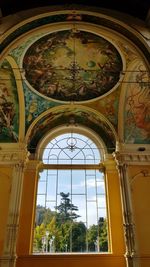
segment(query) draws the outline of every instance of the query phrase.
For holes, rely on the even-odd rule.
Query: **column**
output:
[[[10,202],[9,209],[8,220],[6,230],[6,236],[5,240],[3,257],[1,260],[1,267],[13,267],[15,266],[16,258],[16,244],[18,229],[19,215],[21,198],[22,188],[23,174],[24,164],[22,163],[17,163],[13,168],[13,176],[11,190]]]
[[[116,160],[118,172],[119,173],[120,183],[121,194],[122,202],[123,218],[124,232],[126,248],[125,258],[126,258],[127,267],[133,267],[138,266],[136,261],[135,260],[135,255],[136,257],[135,251],[136,253],[135,244],[135,236],[134,225],[132,215],[132,208],[130,198],[130,191],[128,182],[127,169],[128,166],[127,165],[124,161],[124,159],[122,155],[118,152],[115,152],[114,155],[115,160]]]
[[[107,200],[108,212],[109,220],[108,220],[110,232],[110,246],[111,244],[110,251],[116,256],[123,256],[125,252],[124,236],[123,231],[122,209],[121,205],[120,186],[118,174],[116,167],[116,164],[113,158],[108,158],[110,159],[105,160],[104,165],[105,167],[106,185]]]
[[[3,254],[0,260],[0,266],[3,267],[15,267],[17,255],[16,257],[16,246],[18,230],[19,220],[20,208],[22,192],[22,188],[24,171],[25,164],[27,159],[28,153],[25,147],[19,147],[18,143],[17,145],[13,147],[11,151],[6,149],[6,152],[3,148],[0,154],[1,158],[1,162],[0,162],[7,170],[7,168],[11,170],[12,170],[12,179],[10,193],[10,199],[9,204],[7,221],[5,239],[3,250]]]
[[[17,245],[17,255],[20,256],[25,255],[29,255],[32,251],[32,244],[34,229],[35,211],[37,186],[39,174],[39,168],[41,164],[41,162],[37,160],[29,160],[26,165],[25,171],[24,174],[24,179],[22,197],[21,208],[19,224],[19,231]]]

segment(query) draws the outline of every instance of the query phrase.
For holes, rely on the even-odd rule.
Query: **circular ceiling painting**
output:
[[[121,57],[116,48],[107,40],[95,34],[83,31],[67,30],[49,34],[39,39],[31,45],[25,54],[23,61],[23,67],[25,71],[25,76],[29,84],[37,91],[41,94],[47,97],[62,101],[85,101],[99,97],[105,94],[115,86],[119,80],[123,65]]]

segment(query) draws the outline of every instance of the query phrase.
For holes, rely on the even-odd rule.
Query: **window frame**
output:
[[[98,147],[101,159],[102,159],[101,162],[93,164],[49,164],[41,162],[40,166],[38,171],[40,172],[44,170],[55,170],[53,169],[62,170],[78,170],[82,169],[87,170],[98,170],[103,173],[105,178],[105,172],[104,159],[108,156],[106,151],[107,151],[106,147],[104,143],[96,133],[90,129],[81,126],[76,128],[77,127],[72,126],[66,127],[66,125],[64,126],[58,127],[45,136],[44,137],[41,141],[37,148],[36,155],[36,156],[38,160],[42,160],[43,152],[44,152],[44,148],[50,141],[56,137],[65,133],[73,132],[79,134],[83,135],[89,138]],[[97,252],[98,255],[106,254],[110,254],[111,252],[110,236],[109,221],[108,204],[107,197],[107,193],[106,180],[104,177],[105,192],[106,190],[105,196],[106,200],[106,204],[107,224],[108,244],[108,251],[106,252]],[[86,252],[83,254],[92,254],[92,252]],[[67,253],[67,255],[74,254],[72,251],[71,253]],[[75,254],[79,254],[81,253],[77,252]],[[61,255],[65,254],[66,253],[61,253]],[[33,252],[32,250],[32,254],[34,254]],[[51,255],[50,252],[49,255]],[[38,182],[37,185],[38,187]]]

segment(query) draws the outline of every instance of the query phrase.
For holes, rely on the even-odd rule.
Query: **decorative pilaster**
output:
[[[35,213],[36,201],[37,187],[39,174],[39,170],[41,163],[40,161],[36,160],[29,160],[26,165],[25,171],[24,174],[24,181],[22,195],[21,208],[19,226],[19,232],[17,244],[17,254],[18,256],[23,255],[28,255],[31,253],[32,249],[32,244],[34,232],[35,222]]]
[[[2,150],[0,154],[0,158],[2,162],[3,166],[8,165],[13,170],[12,173],[12,180],[10,197],[9,206],[8,216],[6,230],[5,238],[5,242],[3,251],[3,255],[0,260],[0,266],[3,267],[15,267],[16,261],[16,245],[18,230],[18,226],[20,209],[22,190],[23,178],[25,163],[27,159],[28,153],[25,148],[17,149],[15,147],[15,151],[13,150],[6,153],[6,151]]]
[[[115,152],[114,155],[117,165],[117,167],[119,174],[121,189],[122,207],[123,211],[124,231],[125,240],[126,248],[126,252],[125,256],[127,264],[127,267],[133,267],[137,266],[137,262],[135,266],[135,261],[134,259],[136,251],[135,246],[135,236],[134,225],[132,217],[132,210],[130,200],[130,192],[128,184],[127,175],[127,165],[124,160],[124,159],[120,153],[119,152]]]
[[[119,255],[123,255],[125,250],[124,245],[123,223],[122,216],[121,198],[120,193],[120,186],[119,188],[120,182],[118,176],[118,172],[116,168],[116,164],[115,160],[111,157],[110,157],[106,159],[104,163],[105,167],[106,190],[107,198],[108,214],[109,234],[109,243],[110,251],[113,251],[114,254]]]

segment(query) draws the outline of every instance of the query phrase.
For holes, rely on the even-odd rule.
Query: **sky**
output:
[[[78,211],[76,213],[81,216],[76,221],[81,221],[85,223],[88,227],[93,224],[97,224],[99,217],[106,217],[106,203],[105,188],[104,175],[98,170],[73,170],[44,170],[40,173],[40,177],[38,185],[37,204],[52,209],[50,210],[55,210],[55,206],[59,205],[61,200],[60,197],[60,192],[69,193],[69,197],[74,205],[78,207]],[[53,164],[57,163],[62,164],[92,164],[100,162],[100,154],[98,149],[94,143],[88,138],[82,135],[69,133],[70,134],[64,134],[52,140],[47,146],[43,154],[43,162],[46,163]]]

